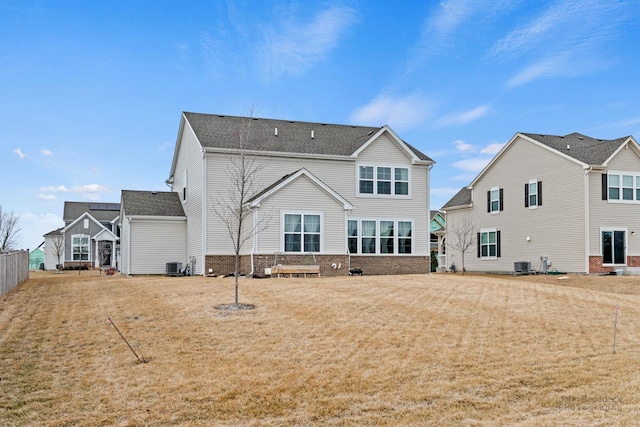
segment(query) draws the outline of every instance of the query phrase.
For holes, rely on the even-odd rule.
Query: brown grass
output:
[[[626,277],[501,277],[443,274],[438,275],[245,280],[240,281],[240,301],[257,305],[254,310],[234,312],[217,310],[215,306],[233,301],[233,279],[192,277],[181,278],[105,276],[92,272],[58,274],[36,271],[31,279],[0,300],[0,425],[218,425],[222,426],[319,425],[524,425],[640,425],[640,312],[640,278]],[[132,345],[137,344],[149,363],[139,363],[108,320],[110,316]],[[613,323],[616,304],[620,306],[616,355],[612,352]]]

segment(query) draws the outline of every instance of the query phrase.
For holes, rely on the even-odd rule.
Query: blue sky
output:
[[[361,125],[390,125],[401,137],[434,159],[431,209],[437,209],[474,178],[506,141],[518,131],[561,135],[576,132],[603,139],[631,135],[640,140],[640,1],[600,0],[520,1],[516,0],[370,1],[148,1],[56,1],[0,0],[0,169],[6,185],[0,186],[0,206],[21,216],[20,248],[33,248],[43,241],[42,234],[61,226],[64,200],[119,202],[121,189],[164,190],[182,111],[245,116],[252,110],[255,117]]]

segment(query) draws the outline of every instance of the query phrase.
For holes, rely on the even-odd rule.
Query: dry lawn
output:
[[[233,302],[233,279],[104,276],[93,272],[55,274],[36,271],[31,279],[0,299],[0,425],[181,425],[252,426],[307,425],[414,425],[525,425],[640,425],[640,278],[620,277],[499,277],[445,274],[400,276],[241,280],[241,302],[255,304],[255,310],[236,312],[216,310],[216,305]],[[149,361],[140,364],[108,320],[110,316],[131,344]],[[612,350],[615,307],[620,306],[616,353]]]

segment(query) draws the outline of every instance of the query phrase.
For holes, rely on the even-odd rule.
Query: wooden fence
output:
[[[23,282],[29,278],[29,251],[26,250],[0,254],[0,295],[4,295],[14,289],[19,284]]]

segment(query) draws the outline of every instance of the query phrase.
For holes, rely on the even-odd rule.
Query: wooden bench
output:
[[[302,274],[305,278],[309,274],[316,274],[320,276],[320,265],[277,265],[272,267],[271,268],[271,277],[280,277],[281,274],[285,275],[288,274],[291,278],[294,274],[298,275]]]

